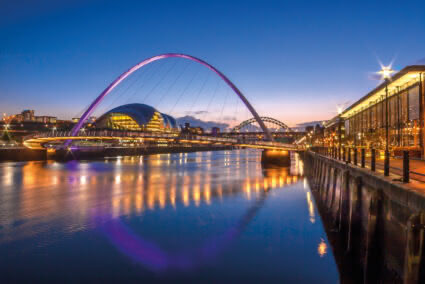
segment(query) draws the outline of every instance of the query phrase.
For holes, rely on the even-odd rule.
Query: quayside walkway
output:
[[[410,158],[408,161],[408,181],[403,183],[403,187],[416,191],[425,197],[425,161],[420,159]],[[349,157],[348,152],[345,158],[343,153],[338,157],[337,151],[332,153],[332,149],[330,149],[320,147],[312,150],[320,154],[347,164],[368,170],[372,172],[372,158],[369,152],[363,158],[361,151],[357,151],[357,157],[356,159],[355,154],[352,150]],[[388,180],[396,182],[403,182],[404,166],[404,162],[402,157],[391,157],[389,160],[389,173]],[[375,173],[384,176],[384,156],[377,155],[375,158]],[[364,159],[364,166],[362,166],[362,159]]]

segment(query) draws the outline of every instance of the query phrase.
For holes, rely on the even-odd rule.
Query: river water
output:
[[[339,278],[337,267],[307,181],[303,176],[303,162],[294,156],[290,168],[265,168],[261,163],[261,152],[252,150],[237,150],[178,154],[166,154],[138,157],[122,157],[93,161],[0,163],[0,283],[25,281],[86,282],[110,282],[137,281],[141,282],[246,283],[337,283]]]

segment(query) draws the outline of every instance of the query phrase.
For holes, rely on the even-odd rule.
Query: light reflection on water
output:
[[[272,277],[283,280],[297,279],[302,282],[317,276],[315,271],[322,265],[332,271],[325,279],[338,279],[332,256],[327,249],[326,237],[321,222],[317,222],[316,210],[303,175],[303,162],[295,158],[290,168],[277,168],[263,169],[260,152],[247,150],[156,155],[140,157],[122,157],[106,159],[102,161],[58,163],[52,162],[5,163],[0,165],[0,252],[9,252],[14,245],[26,248],[27,254],[15,255],[16,263],[12,261],[3,266],[12,272],[20,266],[17,262],[28,257],[41,261],[34,266],[56,266],[39,256],[40,250],[35,243],[43,241],[41,252],[68,257],[60,246],[78,249],[85,246],[95,238],[103,254],[111,255],[116,250],[126,259],[113,257],[114,269],[128,271],[130,266],[135,270],[128,274],[135,279],[152,279],[148,271],[161,271],[162,281],[180,277],[202,281],[203,277],[219,277],[215,274],[226,272],[221,280],[230,280],[225,275],[246,276],[253,272],[242,272],[239,266],[245,261],[244,269],[257,267],[256,262],[273,261],[265,270],[271,270],[267,276],[259,271],[251,277]],[[289,260],[302,264],[311,264],[311,258],[318,262],[311,272],[291,271]],[[72,269],[90,279],[97,271],[86,272],[74,262]],[[301,254],[294,260],[285,252],[285,248]],[[186,275],[177,275],[167,271],[185,269]],[[302,237],[301,247],[293,246],[301,240],[291,240],[296,236]],[[242,249],[248,240],[256,240],[247,249]],[[94,237],[74,240],[80,234]],[[282,270],[281,265],[287,266],[288,271]],[[59,275],[54,274],[54,279],[61,279]],[[91,261],[104,261],[94,257]],[[139,263],[136,270],[133,263]]]

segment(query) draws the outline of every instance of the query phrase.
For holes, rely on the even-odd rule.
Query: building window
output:
[[[408,98],[409,110],[408,112],[409,117],[408,127],[407,125],[408,131],[408,146],[412,146],[415,147],[419,146],[419,87],[417,86],[412,88],[411,88],[408,93]]]
[[[350,125],[351,121],[349,118],[349,120],[345,120],[344,123],[345,132],[345,136],[348,137],[350,129]]]
[[[377,103],[377,120],[376,118],[377,122],[377,128],[381,128],[382,126],[382,102],[378,102],[380,103]]]
[[[409,100],[409,121],[411,121],[419,119],[419,87],[417,86],[415,87],[410,89],[408,94]]]
[[[401,123],[406,123],[408,120],[408,94],[405,90],[400,96],[401,96],[401,115],[400,117]]]

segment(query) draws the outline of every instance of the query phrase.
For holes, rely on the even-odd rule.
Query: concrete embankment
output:
[[[45,160],[47,159],[46,152],[45,150],[33,150],[23,147],[18,147],[14,148],[1,148],[0,151],[0,162],[11,161],[40,161]]]
[[[418,186],[415,190],[410,186],[383,176],[382,174],[348,164],[308,151],[305,156],[305,169],[319,212],[321,216],[341,274],[342,282],[353,283],[425,283],[425,197]]]

